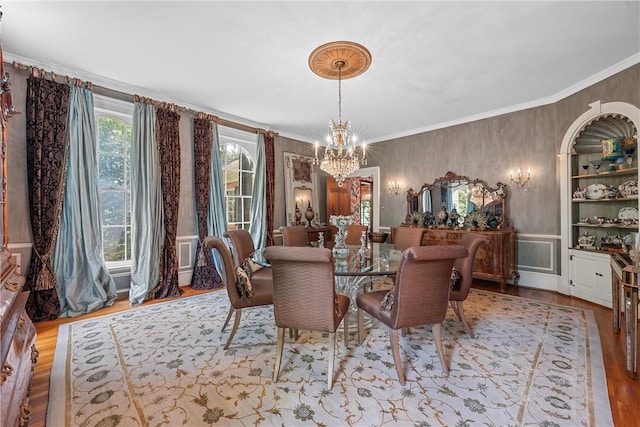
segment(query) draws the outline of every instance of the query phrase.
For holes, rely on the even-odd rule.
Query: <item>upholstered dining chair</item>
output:
[[[450,245],[448,246],[416,246],[405,249],[401,256],[396,275],[394,288],[390,291],[380,290],[359,294],[356,299],[358,308],[358,338],[361,343],[364,334],[363,323],[363,316],[365,312],[388,327],[393,357],[400,385],[404,385],[406,381],[400,357],[398,331],[413,327],[431,324],[437,351],[444,372],[448,375],[449,369],[445,358],[441,335],[441,323],[445,318],[449,302],[450,280],[455,259],[468,257],[468,250],[461,246]]]
[[[283,246],[309,246],[309,239],[307,229],[305,226],[282,226],[278,229],[281,231],[283,239]]]
[[[306,330],[329,332],[329,350],[327,378],[328,389],[332,389],[336,340],[336,332],[340,323],[348,313],[350,301],[348,297],[335,293],[334,262],[332,251],[326,248],[302,247],[270,246],[265,249],[265,258],[269,260],[273,274],[273,298],[275,322],[277,327],[277,342],[276,359],[273,377],[274,383],[278,380],[284,345],[285,327],[295,331]],[[348,319],[344,319],[344,343],[348,346]]]
[[[418,246],[422,245],[422,239],[425,229],[420,227],[398,227],[394,233],[394,237],[393,244],[394,244],[404,249],[411,247]]]
[[[233,314],[235,313],[234,323],[224,349],[228,349],[237,331],[241,318],[242,309],[252,307],[272,304],[272,271],[268,268],[258,268],[249,260],[255,250],[251,235],[245,230],[229,230],[224,233],[224,237],[228,239],[231,249],[230,253],[223,241],[218,242],[211,237],[212,241],[205,240],[205,242],[215,246],[211,249],[217,249],[222,256],[225,270],[226,287],[230,302],[230,309],[222,328],[222,333],[226,328]],[[246,276],[238,274],[239,269],[245,272]],[[250,292],[247,292],[246,286],[250,287]],[[244,278],[245,284],[239,279]],[[250,267],[251,271],[247,271]]]
[[[369,230],[366,225],[353,224],[346,227],[347,235],[345,242],[348,245],[360,245],[361,232]]]
[[[472,283],[473,267],[477,251],[480,246],[484,244],[489,244],[489,240],[485,237],[477,234],[464,234],[457,244],[468,249],[469,255],[465,258],[460,258],[455,261],[454,266],[459,276],[451,289],[449,299],[452,307],[457,317],[463,324],[470,337],[474,338],[474,335],[468,324],[464,311],[463,304],[469,294]]]

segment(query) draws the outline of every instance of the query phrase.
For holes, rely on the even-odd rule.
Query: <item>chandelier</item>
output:
[[[330,132],[322,159],[318,157],[319,145],[315,145],[314,165],[320,165],[320,169],[330,174],[337,182],[338,186],[342,186],[345,179],[359,169],[360,165],[367,165],[366,145],[362,143],[361,151],[359,155],[355,137],[351,131],[350,120],[342,121],[342,95],[341,84],[342,80],[360,75],[368,68],[371,62],[371,56],[368,50],[357,43],[340,41],[325,44],[315,49],[309,57],[309,65],[313,72],[324,78],[338,80],[338,122],[330,120],[329,125]]]

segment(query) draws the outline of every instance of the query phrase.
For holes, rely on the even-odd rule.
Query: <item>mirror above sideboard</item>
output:
[[[505,184],[498,182],[495,187],[490,187],[484,180],[474,179],[448,171],[445,176],[438,178],[431,183],[424,183],[419,190],[409,189],[406,196],[407,208],[405,224],[437,227],[493,229],[510,228],[506,206],[507,193]]]

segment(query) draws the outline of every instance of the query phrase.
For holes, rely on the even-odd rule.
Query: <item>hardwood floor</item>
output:
[[[640,420],[636,414],[640,395],[640,379],[632,380],[626,374],[625,342],[623,333],[617,335],[613,333],[611,310],[585,301],[552,292],[512,286],[508,286],[506,290],[507,294],[520,296],[546,302],[591,309],[594,313],[599,330],[607,378],[607,384],[613,419],[616,426],[640,426]],[[49,391],[49,378],[56,344],[59,325],[70,322],[126,310],[130,308],[127,299],[120,299],[112,306],[87,315],[70,319],[58,319],[50,321],[35,323],[38,335],[36,345],[40,353],[33,380],[30,403],[31,417],[30,426],[37,427],[45,425]],[[474,281],[474,288],[499,292],[499,287],[497,283],[485,281]],[[189,287],[183,287],[184,296],[194,295],[208,291],[197,291]],[[149,301],[145,305],[168,301],[165,299],[157,301]]]

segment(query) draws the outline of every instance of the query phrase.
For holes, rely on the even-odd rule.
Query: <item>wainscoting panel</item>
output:
[[[178,257],[178,283],[182,286],[188,285],[191,283],[191,279],[193,272],[193,266],[195,257],[195,253],[198,243],[198,235],[191,235],[189,236],[178,236],[176,240],[176,245]]]
[[[560,236],[546,235],[518,234],[518,270],[527,271],[534,271],[543,273],[559,275],[559,252]]]

